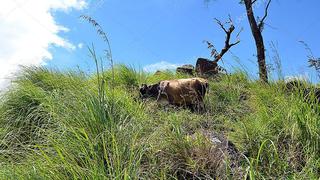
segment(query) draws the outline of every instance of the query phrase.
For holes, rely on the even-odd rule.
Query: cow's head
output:
[[[159,94],[159,83],[151,85],[149,85],[149,86],[145,84],[142,84],[140,88],[140,97],[144,99],[145,98],[151,98],[149,97],[157,98]]]

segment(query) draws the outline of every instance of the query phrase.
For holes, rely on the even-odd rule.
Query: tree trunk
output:
[[[262,34],[260,29],[255,18],[253,11],[252,4],[252,0],[244,0],[246,9],[247,11],[247,15],[250,25],[253,36],[255,40],[257,50],[257,54],[259,69],[259,76],[262,81],[267,83],[268,81],[268,74],[266,65],[265,54],[265,48]]]

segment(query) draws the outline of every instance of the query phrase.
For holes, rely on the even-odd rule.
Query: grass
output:
[[[187,76],[170,72],[166,72],[156,75],[140,72],[124,65],[116,65],[113,71],[105,70],[99,78],[103,78],[105,83],[97,83],[98,75],[88,76],[81,72],[64,72],[37,67],[25,68],[12,87],[1,99],[0,104],[0,179],[182,179],[186,178],[205,179],[318,179],[320,175],[320,106],[313,104],[311,105],[303,100],[298,91],[291,93],[286,92],[283,81],[271,83],[267,85],[251,80],[243,73],[239,72],[210,81],[210,90],[205,99],[206,112],[202,114],[193,113],[185,109],[164,108],[151,100],[143,102],[138,99],[138,86],[143,83],[154,83],[164,79],[182,78]],[[229,143],[235,146],[233,150],[211,140],[216,134],[222,144]],[[113,88],[108,81],[113,78],[114,78]],[[101,93],[105,96],[101,102]]]

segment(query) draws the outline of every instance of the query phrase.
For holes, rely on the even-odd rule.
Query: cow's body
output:
[[[199,107],[204,108],[203,100],[208,89],[208,80],[201,78],[189,78],[187,79],[165,80],[153,85],[148,86],[144,85],[140,90],[142,97],[155,97],[157,94],[157,101],[160,102],[166,101],[169,104],[177,106],[184,106],[192,108]],[[156,94],[155,88],[159,91]]]

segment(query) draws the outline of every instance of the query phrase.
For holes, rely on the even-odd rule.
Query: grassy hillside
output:
[[[184,76],[168,72],[158,75],[152,75],[135,71],[125,66],[116,66],[115,71],[115,83],[109,82],[113,74],[109,71],[104,72],[104,76],[89,76],[80,72],[62,72],[41,68],[28,68],[16,79],[13,87],[0,99],[0,179],[145,179],[175,179],[192,178],[244,179],[248,178],[253,179],[318,179],[320,175],[320,106],[308,104],[299,96],[299,92],[289,93],[285,91],[283,82],[276,82],[266,85],[250,80],[241,72],[210,81],[210,90],[205,99],[206,113],[192,113],[188,110],[163,107],[150,100],[143,102],[138,99],[138,86],[142,83],[153,83],[165,79],[180,78]],[[101,83],[102,78],[107,80]]]

